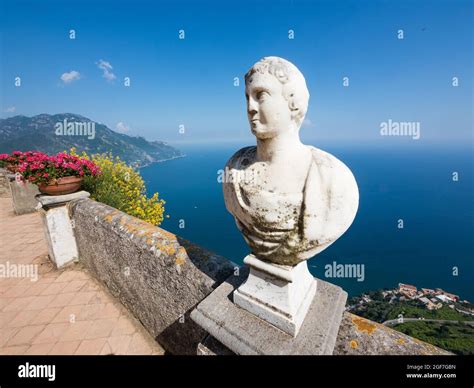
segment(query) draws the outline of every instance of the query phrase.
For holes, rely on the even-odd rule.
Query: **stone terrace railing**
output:
[[[196,354],[197,345],[206,337],[206,333],[189,318],[189,312],[219,284],[233,273],[234,265],[222,257],[215,255],[168,232],[108,206],[89,199],[70,202],[70,214],[75,226],[74,230],[79,253],[79,260],[101,281],[106,284],[111,291],[142,323],[164,348],[175,354]]]
[[[37,186],[29,182],[17,181],[15,174],[8,171],[6,169],[0,168],[0,197],[5,197],[12,196],[12,203],[15,214],[20,215],[35,212],[35,208],[37,204],[35,197],[39,192]]]
[[[98,202],[88,199],[70,202],[70,215],[75,225],[74,229],[79,252],[79,259],[100,280],[106,284],[114,295],[134,314],[165,349],[176,354],[228,354],[228,350],[208,336],[206,332],[190,319],[189,315],[193,308],[234,271],[236,265],[227,260],[159,228]],[[339,331],[334,354],[450,354],[445,351],[379,324],[346,312]]]

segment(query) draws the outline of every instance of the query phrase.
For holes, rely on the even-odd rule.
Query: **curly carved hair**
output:
[[[289,107],[293,114],[294,119],[298,126],[301,126],[307,111],[310,94],[309,94],[304,77],[297,67],[290,62],[280,57],[271,56],[263,58],[252,66],[246,74],[245,79],[246,84],[251,76],[256,73],[265,74],[265,73],[273,75],[283,86],[283,96],[288,101]]]

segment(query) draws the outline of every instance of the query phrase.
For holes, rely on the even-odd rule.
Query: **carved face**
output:
[[[272,138],[283,132],[291,131],[295,126],[289,106],[288,102],[283,95],[283,85],[272,75],[267,73],[263,74],[256,72],[248,80],[246,84],[247,112],[252,133],[259,139],[267,139]]]

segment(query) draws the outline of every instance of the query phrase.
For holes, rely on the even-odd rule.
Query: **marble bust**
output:
[[[299,131],[308,107],[309,94],[304,76],[292,63],[280,57],[265,57],[251,67],[245,76],[247,112],[251,130],[256,138],[257,145],[244,148],[232,155],[225,168],[239,178],[244,175],[245,179],[234,179],[224,182],[223,187],[226,208],[234,216],[236,223],[252,253],[257,259],[277,265],[294,266],[312,257],[334,243],[350,226],[356,215],[359,197],[357,183],[349,168],[334,156],[313,146],[303,144],[300,140]]]

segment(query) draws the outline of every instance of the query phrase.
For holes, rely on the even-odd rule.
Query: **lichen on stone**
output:
[[[365,332],[370,335],[377,329],[377,325],[363,318],[355,316],[352,317],[352,322],[356,327],[356,329],[360,332]]]

